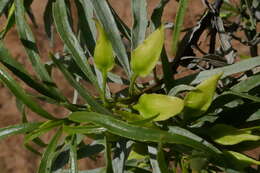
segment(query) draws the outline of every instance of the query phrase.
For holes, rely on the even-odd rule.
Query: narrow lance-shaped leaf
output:
[[[73,33],[68,20],[68,16],[66,10],[66,5],[64,1],[65,0],[60,0],[55,2],[53,8],[53,13],[54,21],[56,28],[62,40],[63,40],[75,61],[84,74],[85,74],[95,87],[101,91],[98,84],[96,77],[93,72],[90,66],[87,62],[87,59],[82,48],[81,47],[76,37]]]
[[[8,73],[1,69],[0,70],[0,80],[4,82],[6,86],[10,89],[13,94],[27,106],[33,111],[39,115],[45,118],[54,120],[58,118],[56,118],[46,111],[39,105],[28,95],[25,92],[23,88],[19,86],[19,85]]]
[[[48,145],[48,146],[45,151],[41,160],[40,167],[39,165],[38,173],[50,173],[52,172],[51,169],[53,158],[54,157],[54,153],[56,149],[58,142],[58,141],[62,134],[62,128],[60,128],[53,137]]]
[[[174,116],[180,113],[182,110],[184,106],[183,100],[177,97],[167,96],[168,95],[154,94],[143,94],[136,105],[134,105],[134,109],[138,110],[143,118],[148,118],[158,115],[153,121],[162,121]]]
[[[71,173],[78,173],[78,169],[77,158],[77,135],[73,135],[71,140],[70,147],[70,167]]]
[[[33,130],[39,127],[42,123],[23,123],[25,124],[20,124],[7,127],[3,128],[0,128],[0,140],[11,135],[21,134],[32,131]]]
[[[132,41],[131,39],[132,45],[132,49],[134,49],[144,40],[146,31],[146,28],[148,24],[147,15],[147,4],[146,0],[132,0],[132,9],[133,21],[132,37]]]
[[[173,54],[177,54],[176,53],[178,46],[179,38],[184,19],[186,10],[188,5],[188,0],[180,0],[179,2],[179,6],[178,11],[176,17],[174,30],[173,34],[173,38],[172,49]]]
[[[233,163],[236,167],[241,168],[242,168],[242,169],[251,165],[260,165],[260,161],[255,160],[243,154],[233,151],[225,151],[224,153],[229,159],[229,161]]]
[[[164,42],[164,26],[162,25],[150,35],[149,35],[147,39],[142,43],[132,52],[131,59],[131,68],[133,72],[133,76],[139,76],[144,77],[146,76],[152,71],[160,57]]]
[[[15,22],[15,7],[13,3],[11,7],[9,10],[7,20],[4,28],[0,33],[0,39],[3,39],[9,30],[14,26]]]
[[[86,101],[93,109],[94,110],[101,113],[105,113],[110,114],[110,112],[93,98],[87,90],[79,83],[75,80],[73,76],[65,67],[65,66],[52,55],[50,55],[53,61],[61,71],[64,75],[68,81],[78,92],[82,97],[82,98],[86,100]]]
[[[106,73],[112,69],[114,65],[114,57],[112,45],[110,41],[107,36],[107,34],[101,24],[96,20],[96,26],[99,34],[94,52],[94,62],[97,67],[103,74]]]
[[[150,128],[143,127],[132,125],[122,121],[116,119],[110,116],[93,112],[73,112],[69,117],[70,120],[81,123],[87,122],[91,122],[95,124],[99,125],[105,128],[110,132],[117,135],[139,141],[147,142],[147,141],[151,142],[172,143],[181,144],[189,146],[204,151],[210,155],[212,154],[216,156],[222,153],[216,148],[212,145],[203,139],[193,134],[187,130],[177,127],[172,127],[169,132],[164,131]]]
[[[24,6],[23,4],[24,0],[15,0],[15,12],[16,24],[19,36],[22,43],[25,48],[26,52],[29,57],[33,67],[36,72],[42,80],[43,81],[45,82],[54,85],[51,83],[53,83],[51,78],[48,73],[40,59],[40,58],[37,46],[36,47],[35,39],[31,30],[29,26],[26,22],[25,17],[25,11]]]
[[[216,125],[210,129],[208,135],[217,143],[223,145],[234,145],[244,141],[255,141],[260,140],[260,136],[255,135],[251,134],[251,130],[243,130],[237,129],[231,126],[222,124],[218,124]]]
[[[184,101],[184,115],[186,119],[192,119],[197,117],[201,115],[206,112],[211,104],[212,101],[214,96],[218,81],[222,75],[224,73],[220,73],[215,75],[207,79],[197,86],[196,87],[195,89],[191,91],[185,96]]]

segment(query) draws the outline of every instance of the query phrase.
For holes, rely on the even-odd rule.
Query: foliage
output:
[[[153,173],[181,172],[259,172],[259,168],[250,166],[260,164],[260,162],[244,154],[244,151],[258,147],[260,139],[260,102],[259,89],[260,85],[259,74],[260,58],[257,51],[260,36],[257,32],[257,24],[260,20],[260,2],[256,0],[243,0],[238,5],[226,0],[217,0],[213,3],[205,2],[206,9],[195,27],[183,30],[182,26],[188,1],[180,0],[175,24],[164,24],[161,18],[165,7],[170,0],[160,0],[149,19],[146,8],[149,1],[143,0],[132,0],[133,27],[127,26],[113,8],[113,4],[105,0],[48,0],[44,15],[45,30],[51,44],[55,44],[54,36],[57,32],[64,44],[64,52],[50,52],[48,64],[42,62],[31,27],[28,23],[27,15],[35,26],[36,24],[30,7],[34,0],[1,0],[0,5],[0,15],[6,15],[5,24],[1,31],[0,50],[0,79],[17,99],[17,107],[21,114],[21,124],[0,128],[0,139],[17,134],[25,134],[24,142],[27,149],[41,156],[38,173],[46,173],[50,172],[61,173],[71,172],[76,173],[113,173],[155,172]],[[19,37],[34,70],[35,76],[31,75],[26,68],[15,59],[5,47],[4,40],[12,27],[17,30]],[[88,157],[92,158],[101,153],[107,161],[105,167],[89,170],[78,170],[77,160]],[[75,91],[73,99],[64,96],[53,79],[54,68],[59,69]],[[65,118],[49,113],[39,102],[44,102],[67,109],[69,113]],[[174,57],[168,56],[164,43],[166,30],[173,31],[173,47]],[[242,55],[238,50],[238,57],[231,43],[234,38],[249,48],[250,55]],[[203,32],[208,32],[210,49],[206,52],[199,48],[199,40]],[[43,118],[38,122],[28,122],[28,108]],[[37,92],[31,93],[22,88],[20,83],[15,80],[14,75]],[[109,87],[110,82],[122,85],[126,88],[115,93]],[[192,74],[177,79],[182,68],[193,70]],[[85,87],[86,81],[95,87],[99,96],[96,96]],[[146,82],[139,82],[138,78],[150,75],[153,70],[154,77]],[[54,134],[50,141],[43,141],[42,136],[47,133]],[[125,74],[121,75],[112,70],[113,67],[124,70]],[[236,35],[238,30],[245,33],[246,39]],[[86,136],[92,139],[92,145],[84,143]],[[163,74],[158,74],[155,69],[162,69]],[[184,37],[180,40],[180,32],[185,32]],[[76,8],[72,11],[72,2]],[[77,19],[72,16],[77,13]],[[37,149],[31,147],[37,145]]]

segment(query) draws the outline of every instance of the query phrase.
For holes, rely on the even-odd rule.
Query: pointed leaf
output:
[[[254,135],[252,135],[250,130],[246,131],[234,128],[234,127],[227,125],[221,124],[217,124],[209,130],[209,135],[216,143],[224,145],[234,145],[244,141],[255,141],[260,140],[260,136]]]
[[[64,1],[65,0],[60,0],[55,2],[53,8],[53,13],[54,21],[56,28],[61,38],[67,47],[75,61],[78,66],[86,76],[92,83],[97,89],[100,89],[96,78],[90,66],[87,61],[87,59],[82,48],[81,47],[76,37],[73,33],[68,20],[68,16],[66,10],[66,5]]]
[[[20,87],[20,86],[8,73],[1,69],[0,70],[0,80],[4,82],[4,83],[19,100],[20,100],[33,111],[39,115],[45,118],[54,120],[58,118],[56,118],[46,111],[31,98],[30,96],[25,93],[24,89]]]
[[[180,34],[184,20],[185,14],[188,4],[188,0],[180,0],[179,3],[178,11],[176,15],[175,25],[173,34],[173,38],[172,49],[173,54],[176,54],[178,46]]]
[[[222,153],[216,148],[203,139],[193,134],[187,130],[177,127],[171,127],[169,132],[164,131],[160,130],[143,127],[128,124],[128,123],[118,120],[110,116],[97,113],[93,112],[73,112],[69,117],[70,120],[81,123],[86,122],[91,122],[95,124],[99,125],[105,128],[110,132],[114,134],[135,140],[144,142],[147,141],[152,142],[173,143],[186,145],[200,150],[206,151],[206,153],[216,155]]]
[[[62,134],[62,128],[60,128],[53,137],[48,145],[48,146],[45,151],[42,157],[40,165],[38,171],[38,173],[51,173],[51,168],[53,159],[55,154],[54,155],[58,142],[58,141]]]
[[[24,133],[29,132],[39,127],[42,123],[23,123],[25,124],[20,124],[7,127],[3,128],[0,128],[0,140],[5,138],[6,137],[13,135],[20,134],[26,134]]]
[[[132,42],[131,40],[132,45],[132,49],[135,49],[138,45],[144,41],[146,32],[146,28],[148,24],[147,15],[147,4],[146,0],[132,0],[132,13],[134,24],[133,22],[132,33]]]

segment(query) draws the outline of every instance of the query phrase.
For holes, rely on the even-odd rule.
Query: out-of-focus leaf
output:
[[[6,72],[4,70],[0,69],[0,78],[16,97],[22,101],[26,106],[39,115],[45,118],[55,120],[58,118],[56,118],[46,111],[39,105],[28,95],[27,95],[22,87]]]
[[[221,153],[218,149],[203,139],[195,135],[188,131],[178,127],[170,127],[170,131],[168,132],[160,130],[153,129],[132,125],[126,123],[122,121],[116,119],[110,116],[105,115],[93,112],[73,112],[69,117],[70,120],[77,122],[91,122],[101,126],[105,128],[110,132],[114,134],[118,135],[135,140],[144,142],[147,141],[153,142],[172,143],[181,144],[185,145],[201,150],[205,151],[210,154],[217,155]]]
[[[65,77],[72,86],[73,87],[75,88],[82,97],[82,98],[86,100],[86,101],[92,108],[98,112],[102,113],[106,113],[110,114],[110,112],[94,99],[86,89],[75,80],[71,73],[67,70],[65,66],[52,55],[49,57],[51,57],[53,61],[61,71],[63,73]]]
[[[48,145],[48,146],[44,152],[43,156],[42,157],[40,165],[38,171],[38,173],[51,173],[51,168],[54,156],[55,151],[58,143],[58,141],[62,134],[62,128],[60,128],[52,138],[49,144]]]
[[[243,93],[232,91],[226,91],[228,92],[223,92],[221,96],[226,95],[233,95],[248,99],[256,102],[260,102],[260,97],[253,96],[245,93]]]
[[[28,142],[45,133],[46,133],[56,127],[62,126],[62,125],[64,122],[64,120],[54,121],[50,120],[52,121],[47,121],[40,126],[35,130],[31,132],[25,136],[25,140],[24,143],[28,143]]]
[[[77,39],[73,33],[68,20],[68,16],[66,10],[66,5],[64,1],[65,0],[60,0],[55,2],[53,8],[53,13],[54,21],[56,28],[61,38],[66,45],[76,63],[89,80],[90,80],[95,87],[100,90],[97,80],[88,62],[83,50],[80,45]]]
[[[260,74],[256,75],[255,75],[248,78],[247,79],[240,82],[232,87],[231,88],[232,91],[241,92],[247,92],[256,87],[260,85]]]
[[[251,134],[251,132],[249,129],[248,131],[237,129],[231,126],[222,124],[218,124],[216,125],[210,129],[208,135],[217,143],[223,145],[234,145],[244,141],[255,141],[260,140],[260,136],[255,135]]]
[[[7,127],[3,128],[0,128],[0,140],[5,138],[6,137],[13,135],[19,134],[23,134],[27,132],[29,132],[39,127],[42,123],[22,123],[24,124],[20,124]]]
[[[135,49],[138,45],[144,41],[146,32],[146,28],[148,24],[147,15],[147,10],[146,12],[147,7],[147,3],[146,0],[132,0],[132,13],[133,19],[132,36],[131,42],[132,44],[132,49]]]
[[[168,95],[154,94],[143,94],[139,99],[138,103],[132,107],[137,110],[138,110],[143,118],[149,118],[153,116],[158,115],[153,121],[162,121],[174,116],[180,113],[182,110],[184,106],[184,104],[183,100],[177,97],[167,96]]]
[[[108,36],[112,44],[114,50],[116,54],[118,59],[128,76],[130,76],[130,69],[128,57],[123,43],[120,37],[120,33],[119,32],[114,18],[111,12],[106,0],[91,0],[92,3],[95,10],[96,14],[101,22],[103,24],[104,28],[108,34]]]
[[[146,76],[152,71],[160,57],[161,53],[164,43],[164,27],[163,25],[160,27],[152,33],[134,50],[133,51],[131,55],[131,68],[134,74],[134,76],[139,76],[144,77]]]
[[[183,84],[189,84],[194,85],[192,84],[197,84],[213,75],[223,72],[223,74],[221,78],[224,78],[230,75],[231,75],[253,69],[255,67],[260,66],[260,56],[258,56],[250,59],[235,63],[236,64],[226,66],[224,67],[218,68],[211,70],[206,70],[196,74],[190,75],[186,77],[179,79],[175,81],[176,85]]]
[[[164,173],[170,173],[168,167],[168,165],[165,159],[164,152],[161,144],[160,142],[157,150],[158,151],[157,154],[157,161],[161,172]]]
[[[172,50],[173,54],[176,54],[178,47],[179,40],[180,34],[184,20],[185,14],[188,4],[188,0],[180,0],[179,3],[178,11],[176,15],[174,31],[173,30],[173,35]]]
[[[184,115],[187,120],[195,118],[201,115],[206,112],[211,104],[212,101],[215,94],[215,91],[219,80],[222,74],[223,73],[221,73],[214,75],[207,79],[197,86],[196,85],[196,89],[191,91],[185,96],[184,101]]]
[[[3,39],[9,30],[14,26],[15,22],[15,7],[13,3],[11,7],[9,10],[7,20],[5,25],[3,29],[0,33],[0,39]]]

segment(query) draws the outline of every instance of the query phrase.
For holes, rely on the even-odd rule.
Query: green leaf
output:
[[[106,129],[98,126],[93,125],[81,126],[68,126],[64,125],[63,127],[63,131],[66,133],[71,134],[77,134],[75,133],[82,134],[98,134],[102,133],[106,131]]]
[[[77,135],[73,135],[70,143],[70,168],[71,172],[69,173],[78,173],[78,169],[77,158]]]
[[[218,124],[216,125],[210,129],[208,135],[217,143],[223,145],[234,145],[244,141],[255,141],[260,140],[260,136],[254,135],[252,135],[250,130],[244,131],[246,130],[243,130],[237,129],[231,126],[222,124]]]
[[[1,40],[0,42],[0,62],[11,71],[24,82],[29,86],[34,89],[40,93],[53,99],[56,100],[64,102],[66,101],[66,98],[60,94],[59,94],[52,89],[51,89],[44,84],[37,81],[33,79],[26,69],[24,68],[22,64],[21,64],[13,58],[9,52],[4,46],[3,42]]]
[[[137,110],[138,110],[143,118],[148,118],[158,115],[153,121],[161,121],[166,120],[180,113],[182,110],[184,106],[184,103],[182,99],[175,97],[165,95],[157,94],[143,94],[139,99],[138,103],[132,107]]]
[[[129,124],[109,116],[93,112],[73,112],[69,117],[70,120],[80,123],[85,122],[91,122],[95,124],[99,125],[105,128],[110,132],[117,135],[135,140],[139,141],[148,142],[153,142],[172,143],[181,144],[189,146],[197,149],[205,151],[210,154],[217,155],[221,153],[218,149],[213,146],[203,139],[195,135],[188,131],[178,127],[170,127],[170,131],[168,132],[160,130],[143,127],[132,125]]]
[[[9,0],[1,0],[0,5],[0,15],[1,17],[9,3],[11,3],[11,1]]]
[[[86,100],[86,101],[92,108],[98,112],[102,113],[106,113],[110,114],[110,112],[94,99],[90,94],[79,82],[75,80],[71,73],[67,70],[65,66],[52,55],[50,55],[50,56],[53,61],[61,71],[64,75],[65,77],[71,85],[71,86],[75,88],[82,97],[82,98]]]
[[[41,79],[44,82],[49,84],[52,89],[54,84],[49,74],[45,68],[43,64],[40,59],[39,52],[35,42],[35,39],[31,30],[29,26],[26,22],[25,17],[25,11],[24,6],[23,4],[24,0],[15,0],[15,14],[16,24],[19,36],[22,43],[25,48],[26,52],[29,57],[33,67],[35,71]]]
[[[184,20],[185,14],[188,4],[188,0],[180,0],[179,3],[178,11],[176,15],[175,25],[173,33],[173,35],[172,50],[173,54],[176,54],[178,47],[179,40],[180,34]]]
[[[221,73],[214,75],[207,79],[197,86],[196,85],[196,89],[191,91],[185,96],[184,101],[184,115],[186,119],[192,119],[198,117],[207,111],[212,101],[215,94],[216,86],[217,88],[218,81],[222,75],[222,73]]]
[[[255,160],[243,154],[237,152],[231,151],[225,151],[224,154],[228,157],[230,162],[234,164],[235,166],[239,168],[243,168],[247,167],[251,165],[260,165],[260,161]]]
[[[159,143],[157,151],[158,151],[157,156],[157,161],[161,172],[164,173],[170,173],[168,169],[168,165],[165,159],[163,148],[161,143]]]
[[[15,96],[16,97],[20,100],[33,111],[39,115],[47,119],[50,119],[54,120],[58,119],[56,118],[46,111],[39,105],[28,95],[27,95],[22,87],[6,72],[2,69],[0,67],[0,80],[4,82],[5,84]]]
[[[232,91],[239,92],[247,92],[256,87],[260,85],[260,74],[256,75],[250,77],[245,80],[243,80],[237,84],[232,87],[231,88]]]
[[[91,0],[92,3],[95,10],[95,12],[97,16],[103,25],[103,26],[105,30],[108,34],[109,39],[111,42],[114,50],[120,63],[124,69],[128,76],[130,76],[130,70],[128,58],[123,42],[121,39],[120,34],[118,29],[114,18],[111,12],[106,0]]]
[[[112,45],[110,41],[107,36],[107,34],[101,24],[96,20],[96,26],[99,34],[94,52],[94,62],[98,69],[104,74],[111,70],[114,66],[115,62],[114,61],[114,57]],[[103,82],[105,82],[104,80]]]
[[[85,75],[92,83],[96,88],[100,90],[97,80],[88,62],[83,50],[80,45],[77,39],[73,33],[68,20],[68,16],[66,10],[66,5],[64,1],[65,0],[60,0],[55,2],[53,8],[53,13],[54,21],[56,28],[61,38],[67,47],[79,68],[80,68]]]
[[[106,167],[106,173],[114,173],[113,168],[112,161],[111,156],[112,158],[111,145],[109,142],[109,137],[107,136],[105,136],[105,142],[104,140],[105,144],[105,151]],[[117,172],[116,170],[115,172]]]
[[[40,126],[35,130],[25,136],[24,144],[25,143],[27,143],[32,140],[53,129],[53,128],[61,126],[64,122],[64,120],[58,120],[60,121],[54,120],[56,121],[49,120],[51,121],[47,121]]]
[[[3,29],[0,33],[0,39],[3,39],[9,30],[14,26],[15,22],[15,7],[13,3],[11,7],[9,10],[7,20],[5,25]]]
[[[230,75],[231,75],[253,69],[255,67],[259,66],[260,64],[260,56],[258,56],[250,59],[235,63],[236,64],[229,65],[224,67],[218,68],[211,70],[206,70],[196,74],[190,75],[186,77],[176,80],[175,83],[176,85],[183,84],[190,84],[192,85],[197,84],[210,77],[210,76],[218,74],[223,72],[223,74],[221,78],[224,78]]]
[[[54,4],[55,0],[46,0],[48,1],[44,11],[43,18],[44,22],[44,26],[46,34],[49,40],[50,39],[52,42],[53,40],[54,32],[52,27],[53,25],[53,21],[52,10],[53,12],[52,6],[53,8],[53,2]]]
[[[134,74],[134,76],[139,76],[144,77],[148,75],[153,69],[157,63],[160,57],[161,53],[164,43],[164,27],[163,25],[160,27],[151,34],[150,34],[146,40],[142,43],[134,50],[133,51],[131,57],[131,68]]]
[[[38,171],[38,173],[51,173],[51,170],[52,162],[54,158],[55,152],[58,142],[58,141],[62,134],[62,128],[60,128],[53,137],[48,145],[48,146],[45,151],[42,157],[40,165]]]
[[[148,24],[147,15],[147,4],[146,0],[132,0],[132,13],[133,19],[132,36],[131,42],[132,44],[132,49],[135,49],[138,45],[144,41],[146,32],[146,28]]]
[[[39,127],[42,123],[22,123],[24,124],[20,124],[7,127],[3,128],[0,128],[0,140],[5,138],[6,137],[13,135],[20,134],[24,134],[33,130]]]
[[[77,1],[75,1],[77,8],[77,12],[79,17],[78,19],[79,21],[78,26],[80,31],[81,39],[84,45],[85,43],[87,48],[90,52],[92,56],[93,55],[96,42],[95,40],[96,38],[96,33],[95,22],[93,21],[94,13],[94,9],[92,5],[90,0],[79,0],[79,2]]]

